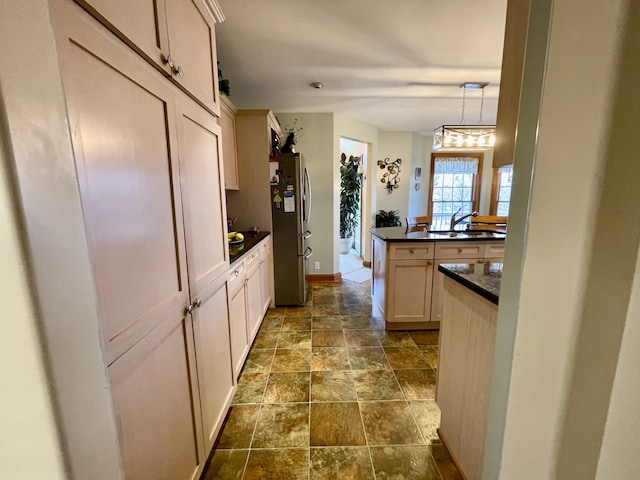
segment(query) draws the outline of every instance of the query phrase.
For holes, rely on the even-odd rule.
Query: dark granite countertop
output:
[[[232,264],[238,260],[246,253],[270,234],[271,233],[267,231],[263,231],[257,234],[251,232],[245,231],[240,231],[244,236],[244,243],[237,245],[229,245],[230,264]]]
[[[458,263],[454,264],[442,264],[438,266],[438,271],[467,287],[498,306],[499,300],[503,263],[485,263],[481,264],[475,263],[470,264],[464,263]]]
[[[386,242],[404,242],[427,241],[434,241],[438,242],[445,241],[473,241],[500,240],[504,241],[506,237],[505,233],[490,232],[479,230],[457,230],[454,237],[448,231],[422,231],[406,233],[406,227],[383,227],[381,228],[370,228],[368,231],[378,238]]]

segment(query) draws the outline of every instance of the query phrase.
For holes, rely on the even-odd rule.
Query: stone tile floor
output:
[[[383,321],[371,303],[369,283],[344,282],[311,284],[308,303],[304,307],[271,309],[266,316],[243,369],[229,414],[204,475],[203,479],[318,480],[380,480],[384,479],[425,480],[457,480],[461,477],[436,432],[440,419],[439,410],[434,400],[438,351],[438,332],[385,332]]]

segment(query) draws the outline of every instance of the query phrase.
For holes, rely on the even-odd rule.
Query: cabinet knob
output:
[[[409,249],[409,253],[412,254],[414,254],[414,250],[413,249]]]
[[[193,304],[189,304],[186,308],[186,314],[190,314],[192,313],[194,309],[194,305]]]
[[[434,265],[433,264],[433,262],[429,260],[428,262],[427,260],[427,265],[430,266]]]
[[[166,55],[168,56],[162,55],[161,57],[164,64],[168,65],[172,70],[174,67],[174,63],[172,58],[171,55]]]
[[[235,270],[237,271],[234,271],[235,276],[238,277],[239,275],[239,270]]]
[[[458,254],[460,254],[464,251],[463,250],[462,248],[458,248]]]
[[[195,302],[195,306],[199,308],[202,304],[202,300],[198,298]]]
[[[173,70],[174,74],[175,74],[182,78],[183,76],[184,78],[184,71],[181,66],[176,66],[178,67],[174,67]]]

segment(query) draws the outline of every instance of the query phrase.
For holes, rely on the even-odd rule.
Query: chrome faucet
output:
[[[452,214],[450,221],[450,231],[454,231],[455,226],[467,218],[472,217],[474,217],[478,215],[478,214],[477,210],[469,214],[463,216],[457,219],[456,220],[456,215],[461,212],[461,208],[460,208],[455,212]]]

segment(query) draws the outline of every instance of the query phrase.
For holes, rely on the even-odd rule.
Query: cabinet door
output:
[[[385,289],[387,284],[386,253],[386,242],[383,241],[372,235],[372,250],[371,254],[372,262],[372,270],[371,293],[374,304],[386,315],[385,309],[386,307],[386,291]]]
[[[194,301],[199,305],[193,312],[193,326],[195,341],[195,350],[197,363],[205,446],[206,451],[209,452],[225,417],[227,409],[232,397],[234,389],[229,338],[229,328],[226,278],[222,277],[202,291]]]
[[[229,317],[231,350],[234,378],[238,378],[249,349],[247,326],[247,313],[245,299],[246,289],[244,280],[234,291],[230,291],[229,295]]]
[[[168,75],[171,71],[170,67],[165,63],[169,51],[165,7],[165,0],[76,0],[102,22],[110,28],[138,52],[162,68]]]
[[[185,229],[188,252],[189,281],[192,292],[198,292],[220,275],[228,268],[228,244],[225,227],[226,223],[226,208],[222,174],[221,155],[220,129],[214,117],[186,97],[179,96],[178,134],[180,165],[180,176],[183,196]]]
[[[193,480],[198,478],[207,456],[203,444],[197,378],[195,368],[192,325],[189,317],[170,318],[150,333],[112,364],[108,369],[124,472],[126,480]]]
[[[385,314],[385,321],[390,322],[428,322],[430,318],[430,309],[433,269],[433,260],[398,260],[389,262],[389,283],[388,310]]]
[[[200,0],[165,0],[170,52],[174,65],[172,70],[173,78],[213,113],[219,116],[219,106],[217,72],[217,58],[215,36],[215,27],[213,21]]]
[[[225,188],[229,190],[239,190],[238,161],[237,163],[236,141],[235,110],[226,97],[223,94],[220,98],[220,126],[222,130],[222,140],[224,167],[224,172]]]
[[[261,300],[261,314],[263,315],[269,308],[271,301],[271,290],[270,267],[271,247],[267,239],[261,246],[261,257],[259,265]]]
[[[94,275],[107,362],[111,363],[167,318],[176,318],[189,302],[181,199],[175,128],[175,105],[173,90],[163,76],[71,2],[51,1],[51,16],[59,51],[85,224]]]
[[[435,260],[431,310],[431,321],[442,321],[443,318],[445,297],[444,284],[445,275],[437,270],[440,264],[455,263],[474,263],[481,264],[485,261],[481,258],[466,258],[462,259],[458,258],[444,258]]]
[[[255,267],[249,267],[247,274],[246,288],[247,302],[248,326],[249,335],[248,340],[250,345],[253,342],[262,318],[261,297],[260,290],[260,275],[257,261]]]

